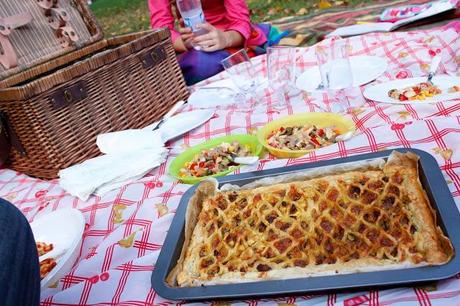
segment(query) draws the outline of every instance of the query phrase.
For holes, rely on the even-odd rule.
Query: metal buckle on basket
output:
[[[70,104],[73,100],[73,98],[72,94],[70,90],[65,90],[63,96],[64,94],[64,100],[68,103]]]

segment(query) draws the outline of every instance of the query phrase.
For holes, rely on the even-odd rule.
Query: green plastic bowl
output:
[[[249,146],[253,155],[261,157],[263,145],[259,143],[257,136],[245,134],[238,135],[225,136],[213,139],[188,149],[173,160],[169,167],[168,174],[184,183],[191,184],[197,183],[207,178],[224,176],[241,167],[242,166],[234,166],[225,171],[223,171],[213,175],[201,177],[187,176],[181,177],[179,176],[180,170],[198,154],[205,149],[210,149],[216,147],[225,142],[229,143],[236,141],[243,145]]]

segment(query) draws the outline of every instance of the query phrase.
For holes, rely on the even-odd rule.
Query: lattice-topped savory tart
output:
[[[360,169],[349,168],[321,174],[285,178],[228,191],[218,191],[216,181],[203,181],[189,203],[187,214],[185,242],[179,262],[167,278],[170,285],[193,286],[277,279],[287,279],[312,276],[360,272],[443,264],[449,261],[453,255],[452,244],[437,225],[435,216],[418,176],[418,158],[415,154],[393,152],[386,164],[383,159],[380,167],[360,165]]]

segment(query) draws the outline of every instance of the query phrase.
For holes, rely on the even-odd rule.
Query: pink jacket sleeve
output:
[[[152,28],[156,28],[167,27],[171,30],[171,37],[173,42],[180,36],[179,32],[175,30],[174,23],[175,21],[171,11],[171,6],[170,8],[169,0],[148,0],[148,2],[150,13],[150,19]]]
[[[240,33],[244,37],[246,42],[250,38],[251,34],[251,27],[249,10],[246,4],[245,0],[224,0],[224,4],[227,12],[227,18],[230,23],[226,30],[234,30]]]

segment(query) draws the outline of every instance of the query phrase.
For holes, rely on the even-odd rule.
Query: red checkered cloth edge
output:
[[[86,225],[79,259],[70,273],[41,293],[42,305],[169,305],[177,302],[164,300],[151,289],[150,277],[175,211],[182,195],[191,186],[178,183],[166,174],[167,167],[173,158],[187,147],[218,136],[242,133],[252,133],[269,121],[288,114],[319,110],[318,106],[329,107],[326,96],[303,93],[288,97],[286,108],[272,107],[271,103],[273,96],[266,91],[265,102],[251,109],[231,107],[217,109],[214,117],[204,125],[188,133],[182,138],[168,145],[172,147],[167,162],[142,179],[127,185],[102,197],[92,197],[86,203],[65,193],[59,186],[57,181],[41,181],[10,170],[0,170],[0,196],[14,203],[31,221],[54,210],[71,207],[79,209],[85,215]],[[434,104],[404,105],[393,105],[368,102],[348,114],[357,125],[358,135],[350,140],[315,151],[301,158],[280,160],[268,157],[255,166],[247,166],[236,172],[245,172],[343,157],[398,147],[408,147],[422,149],[433,155],[439,164],[457,205],[460,206],[460,99]],[[353,55],[375,55],[388,59],[388,70],[375,82],[382,82],[392,79],[426,75],[430,59],[439,52],[444,58],[439,72],[457,71],[460,63],[460,36],[452,27],[434,30],[400,33],[372,34],[350,38]],[[234,301],[229,303],[236,305],[280,304],[329,305],[460,305],[460,274],[447,280],[436,282],[424,287],[404,287],[393,289],[322,295],[313,295],[273,299]],[[298,49],[300,72],[315,65],[313,48]],[[266,75],[265,55],[253,59],[257,70]],[[197,86],[227,77],[223,73]],[[353,99],[364,99],[358,91]],[[189,105],[183,112],[193,110]]]

